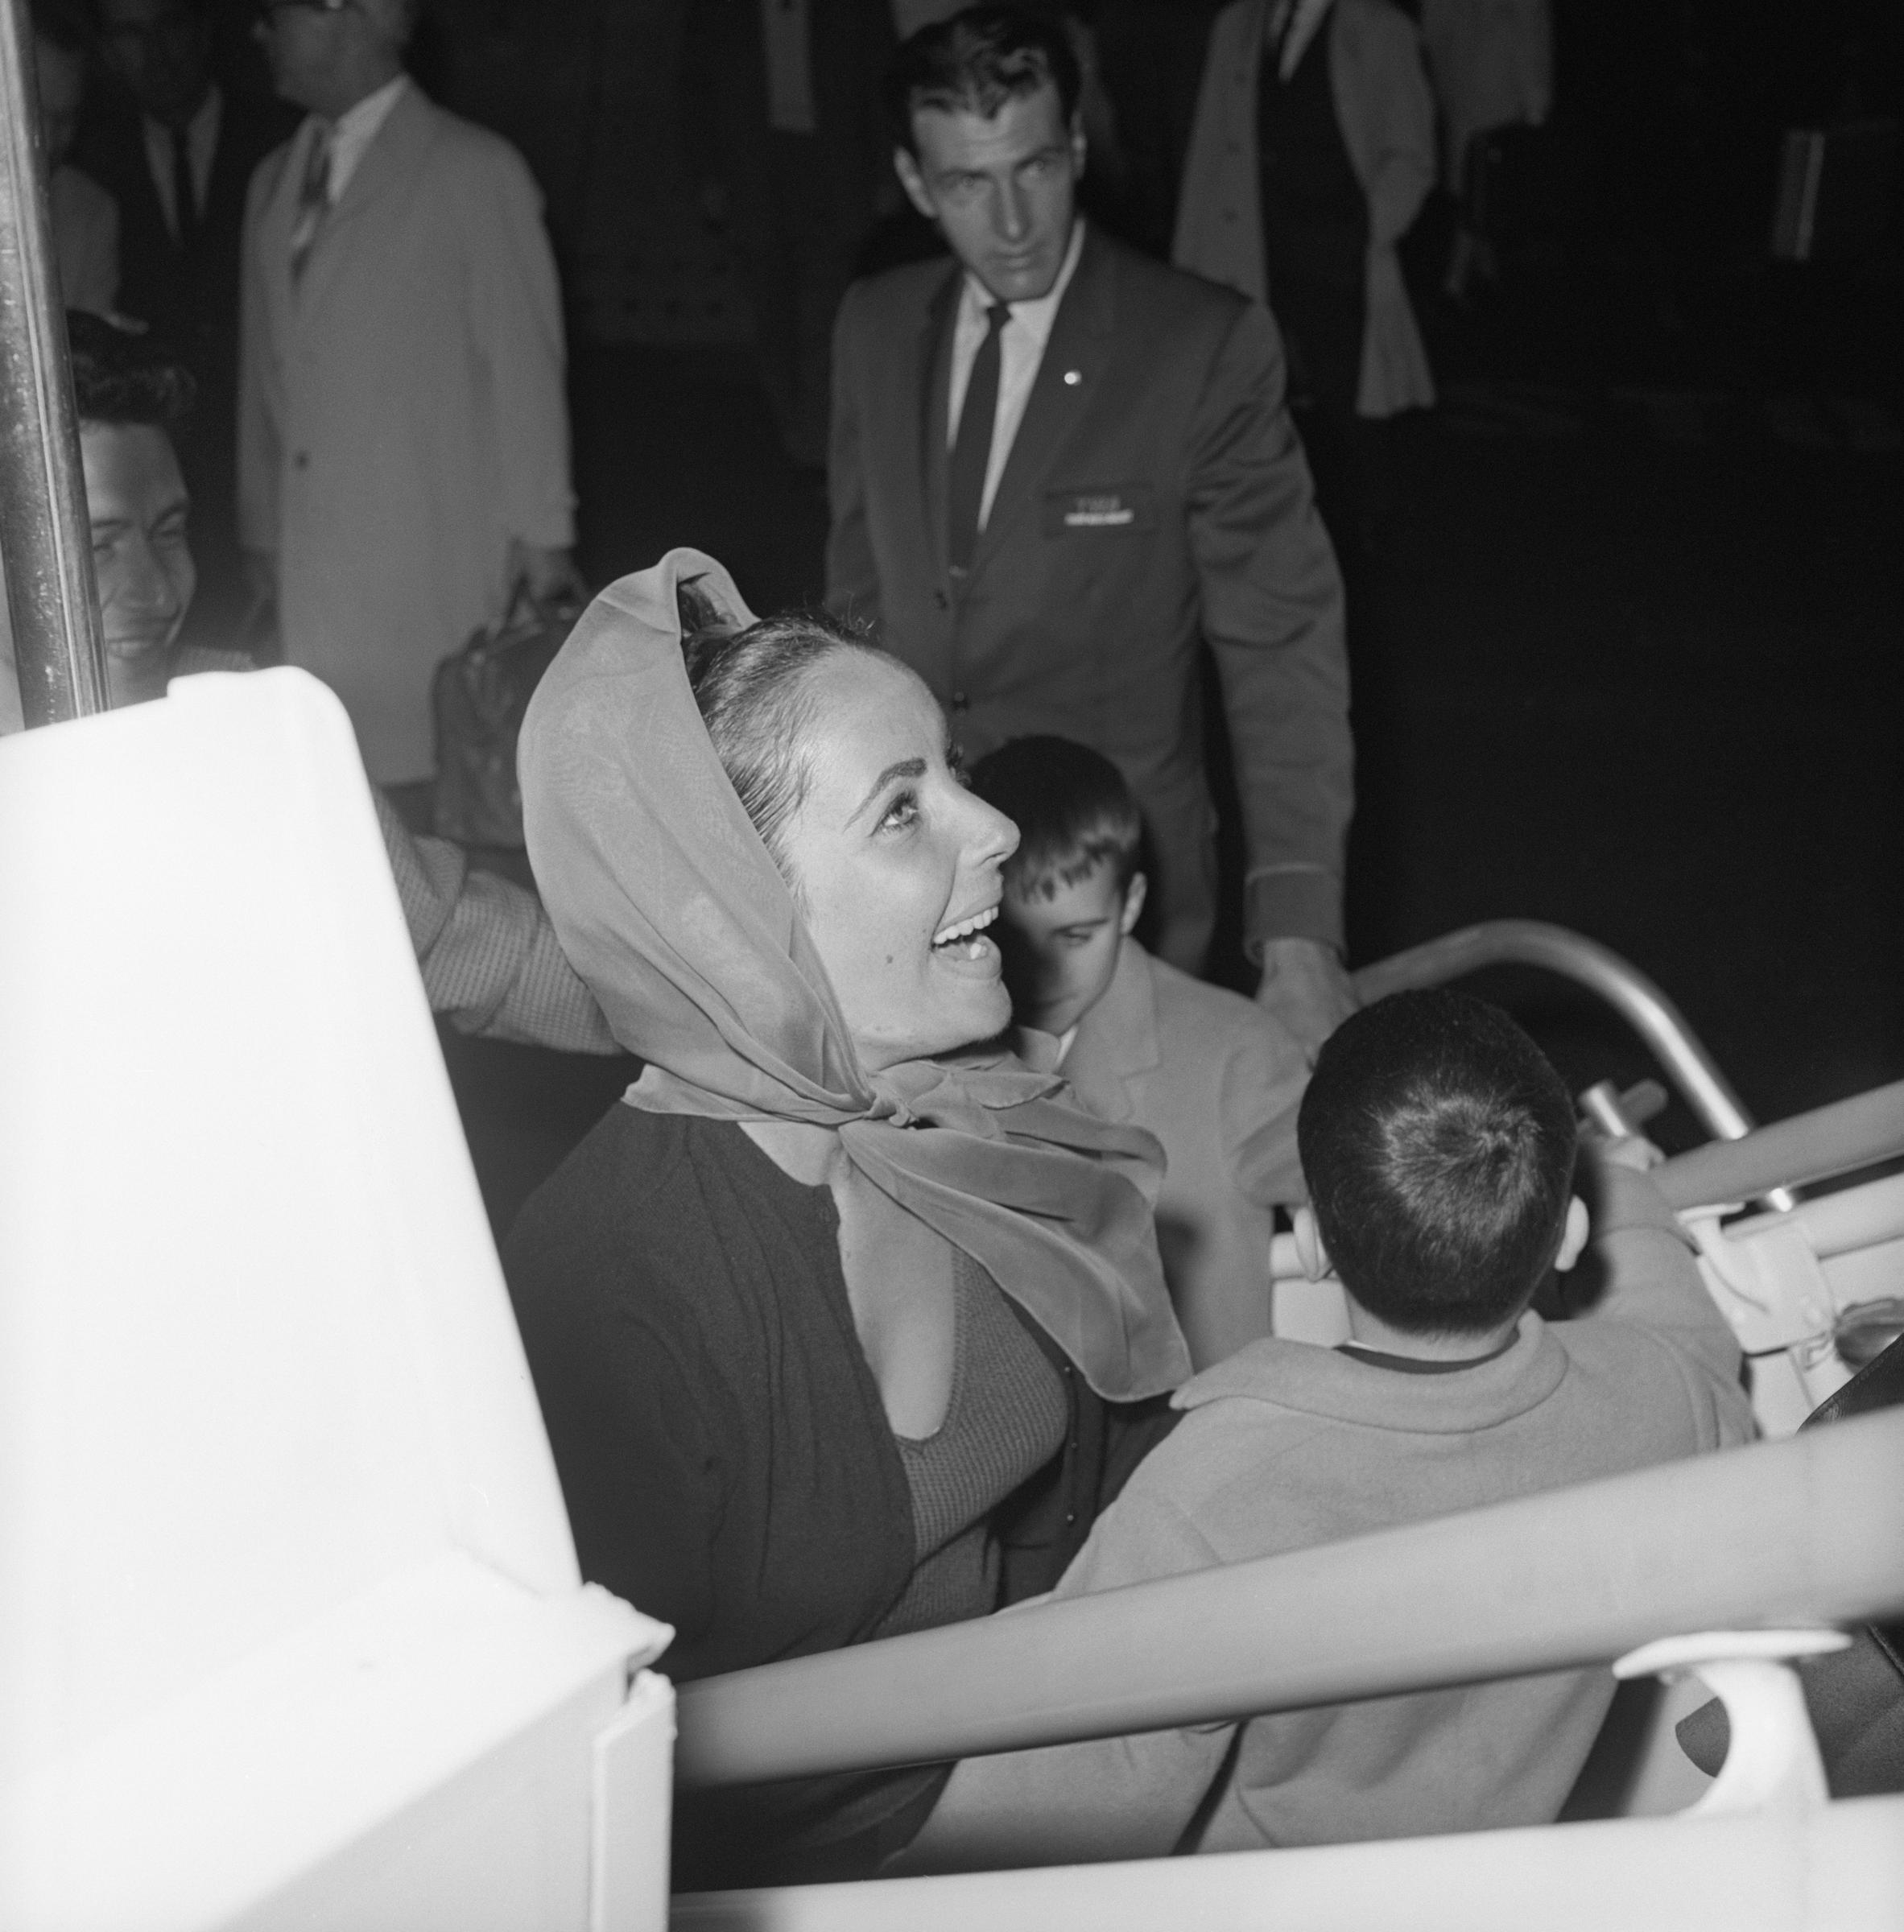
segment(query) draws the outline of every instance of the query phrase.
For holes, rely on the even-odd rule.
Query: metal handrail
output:
[[[1674,1463],[1344,1542],[1055,1603],[694,1682],[679,1690],[676,1777],[685,1785],[713,1786],[952,1758],[1605,1662],[1651,1638],[1733,1626],[1855,1621],[1904,1613],[1904,1511],[1872,1509],[1904,1465],[1904,1412],[1891,1411],[1770,1443]]]
[[[1655,1170],[1653,1177],[1676,1210],[1748,1199],[1771,1194],[1777,1183],[1792,1187],[1855,1171],[1904,1155],[1904,1080],[1758,1128],[1741,1140],[1716,1141],[1675,1157]]]
[[[34,36],[26,0],[0,0],[0,540],[23,720],[30,727],[105,710],[107,685],[64,322],[55,266],[34,72]]]
[[[1375,963],[1353,976],[1357,993],[1365,1004],[1398,990],[1436,985],[1490,965],[1528,964],[1554,972],[1599,994],[1633,1027],[1658,1059],[1696,1117],[1716,1139],[1737,1140],[1754,1128],[1753,1117],[1677,1008],[1651,980],[1613,950],[1568,928],[1540,921],[1509,919],[1466,927]]]

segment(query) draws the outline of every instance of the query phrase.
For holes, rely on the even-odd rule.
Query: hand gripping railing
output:
[[[1666,1636],[1731,1627],[1863,1620],[1904,1613],[1904,1512],[1873,1505],[1894,1495],[1904,1457],[1904,1413],[1890,1412],[1778,1442],[1675,1463],[1345,1542],[1146,1583],[717,1678],[680,1687],[676,1777],[686,1786],[713,1786],[964,1757],[1609,1662],[1639,1644]]]
[[[1629,1022],[1658,1059],[1695,1116],[1716,1139],[1738,1139],[1753,1129],[1753,1117],[1673,1003],[1648,977],[1613,950],[1567,928],[1542,921],[1498,920],[1462,929],[1377,962],[1353,975],[1356,992],[1365,1004],[1398,990],[1437,985],[1490,965],[1534,965],[1554,972],[1596,992]]]

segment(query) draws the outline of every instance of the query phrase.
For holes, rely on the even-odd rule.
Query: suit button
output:
[[[308,452],[303,451],[295,452],[292,459],[294,467],[300,471],[307,469],[309,464]]]
[[[932,594],[932,601],[935,607],[942,613],[949,608],[949,600],[944,589],[935,589]]]
[[[968,695],[962,691],[954,691],[952,698],[951,708],[956,713],[962,713],[969,709],[969,701]]]

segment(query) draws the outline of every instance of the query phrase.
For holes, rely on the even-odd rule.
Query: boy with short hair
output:
[[[1131,935],[1144,906],[1148,880],[1140,865],[1142,828],[1138,806],[1117,768],[1099,753],[1059,737],[1016,739],[976,763],[970,774],[973,790],[1018,824],[1022,842],[1005,869],[1005,897],[997,932],[1018,1023],[1058,1037],[1061,1071],[1083,1104],[1104,1118],[1134,1121],[1159,1137],[1169,1158],[1155,1212],[1165,1272],[1196,1368],[1204,1368],[1270,1331],[1270,1247],[1274,1207],[1303,1198],[1293,1124],[1307,1067],[1294,1036],[1258,1005],[1155,960]],[[1337,1319],[1333,1297],[1324,1295],[1321,1319]]]
[[[1172,1398],[1184,1419],[1139,1467],[1058,1586],[1060,1598],[1344,1539],[1743,1442],[1753,1433],[1736,1342],[1710,1300],[1671,1210],[1645,1173],[1610,1160],[1598,1161],[1596,1248],[1606,1286],[1591,1315],[1549,1325],[1528,1307],[1547,1269],[1570,1266],[1589,1235],[1586,1209],[1573,1192],[1576,1131],[1565,1088],[1538,1049],[1505,1014],[1461,993],[1398,993],[1349,1018],[1324,1046],[1300,1110],[1298,1141],[1314,1204],[1298,1213],[1298,1236],[1313,1267],[1332,1257],[1348,1296],[1354,1339],[1336,1350],[1268,1338],[1191,1381]],[[1328,1843],[1552,1823],[1587,1757],[1614,1688],[1606,1670],[1572,1670],[964,1761],[898,1870],[1051,1864]]]

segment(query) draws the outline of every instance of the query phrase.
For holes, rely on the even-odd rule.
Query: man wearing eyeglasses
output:
[[[262,163],[251,184],[244,244],[238,456],[241,530],[257,593],[275,598],[284,657],[325,679],[347,705],[372,776],[393,785],[427,778],[434,762],[428,691],[432,667],[477,629],[500,621],[517,586],[542,599],[575,587],[563,333],[556,278],[534,182],[513,147],[431,103],[403,71],[415,0],[267,0],[258,27],[279,93],[308,113],[295,136]]]

